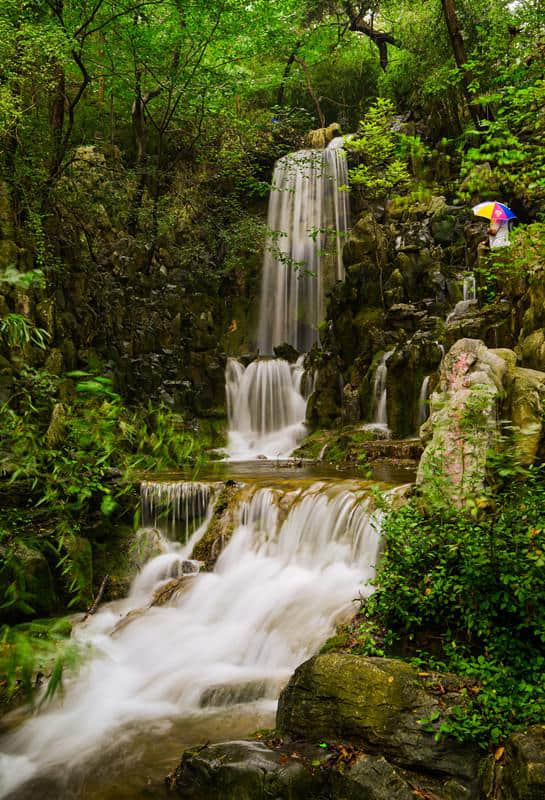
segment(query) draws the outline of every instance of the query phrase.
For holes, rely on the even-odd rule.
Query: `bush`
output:
[[[439,734],[447,733],[461,740],[476,739],[484,746],[497,743],[516,730],[545,719],[545,488],[538,470],[529,470],[523,482],[515,481],[512,469],[505,467],[500,471],[512,482],[469,517],[453,510],[435,508],[429,515],[421,510],[417,497],[401,508],[387,513],[383,524],[386,552],[375,581],[377,590],[366,604],[366,615],[380,627],[383,640],[390,651],[402,642],[416,657],[420,666],[457,672],[477,680],[477,687],[462,694],[459,706],[436,726]]]

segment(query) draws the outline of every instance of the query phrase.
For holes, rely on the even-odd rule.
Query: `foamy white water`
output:
[[[304,371],[301,360],[292,365],[281,359],[258,359],[246,367],[234,359],[229,359],[226,368],[226,389],[228,420],[228,444],[226,449],[229,459],[235,461],[247,461],[262,457],[273,459],[288,457],[303,439],[306,432],[305,424],[306,402],[301,389]]]
[[[318,339],[318,326],[324,317],[325,296],[337,280],[344,280],[342,252],[349,223],[349,194],[340,187],[346,187],[348,180],[346,156],[342,148],[343,138],[337,138],[324,150],[304,150],[284,156],[275,164],[268,213],[269,245],[264,255],[258,338],[258,346],[261,354],[272,355],[274,347],[287,342],[300,352],[307,352]]]
[[[97,754],[129,737],[139,726],[205,714],[229,697],[229,703],[248,700],[275,705],[281,687],[296,666],[318,649],[344,614],[353,610],[352,600],[360,591],[371,592],[366,583],[373,575],[379,549],[378,519],[367,511],[364,492],[357,484],[341,483],[334,486],[321,483],[288,493],[272,488],[256,489],[240,508],[240,523],[218,561],[214,572],[189,577],[188,589],[168,607],[152,607],[112,633],[122,614],[150,599],[156,584],[150,581],[118,607],[106,607],[76,632],[79,640],[94,647],[96,655],[88,661],[80,675],[69,683],[65,694],[0,742],[0,797],[4,797],[34,776],[69,781],[71,772],[83,765],[90,765]],[[142,574],[155,570],[157,558],[146,566]],[[179,554],[189,555],[185,547]]]

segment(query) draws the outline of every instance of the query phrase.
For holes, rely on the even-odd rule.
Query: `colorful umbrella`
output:
[[[487,201],[476,205],[473,209],[473,213],[477,216],[483,217],[487,219],[498,221],[504,221],[516,218],[516,215],[512,212],[510,208],[503,204],[495,201]]]

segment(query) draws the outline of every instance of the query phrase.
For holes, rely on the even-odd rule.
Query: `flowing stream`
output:
[[[247,730],[272,723],[278,694],[297,665],[317,650],[341,619],[354,612],[353,599],[360,592],[367,595],[379,551],[379,516],[370,512],[368,484],[354,480],[311,482],[307,480],[242,486],[234,508],[235,530],[212,571],[195,573],[196,566],[189,560],[194,545],[209,526],[217,488],[210,488],[211,501],[202,524],[185,545],[167,544],[164,552],[144,565],[125,601],[109,604],[76,628],[77,641],[91,649],[79,675],[68,681],[64,694],[6,735],[0,744],[0,796],[17,798],[82,797],[145,797],[137,793],[106,793],[100,778],[102,768],[106,783],[125,769],[127,755],[143,736],[153,741],[174,739],[177,756],[192,738],[191,729],[196,727],[201,738],[231,738],[246,723]],[[180,504],[171,486],[143,486],[144,512],[152,516],[170,493],[173,514],[185,513],[184,494],[189,504],[196,493],[180,483]],[[174,562],[181,564],[179,589],[165,607],[151,605],[154,594],[170,578]]]

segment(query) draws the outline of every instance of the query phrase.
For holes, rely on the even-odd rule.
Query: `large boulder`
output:
[[[366,752],[378,753],[405,767],[441,773],[471,781],[475,779],[479,757],[478,748],[443,739],[438,741],[423,720],[438,719],[449,705],[450,692],[459,688],[451,676],[441,676],[435,679],[443,686],[441,701],[428,690],[416,671],[406,663],[394,659],[368,658],[350,654],[333,652],[319,655],[302,664],[296,671],[280,697],[277,715],[277,729],[295,738],[317,742],[323,739],[344,739],[362,746]]]
[[[456,505],[463,505],[466,498],[482,489],[485,478],[487,452],[494,446],[498,431],[498,411],[508,367],[504,359],[487,348],[481,340],[461,339],[448,352],[441,365],[440,392],[433,394],[430,402],[431,414],[427,425],[433,433],[420,462],[417,479],[424,492],[434,483],[440,482],[442,492],[449,496]]]

